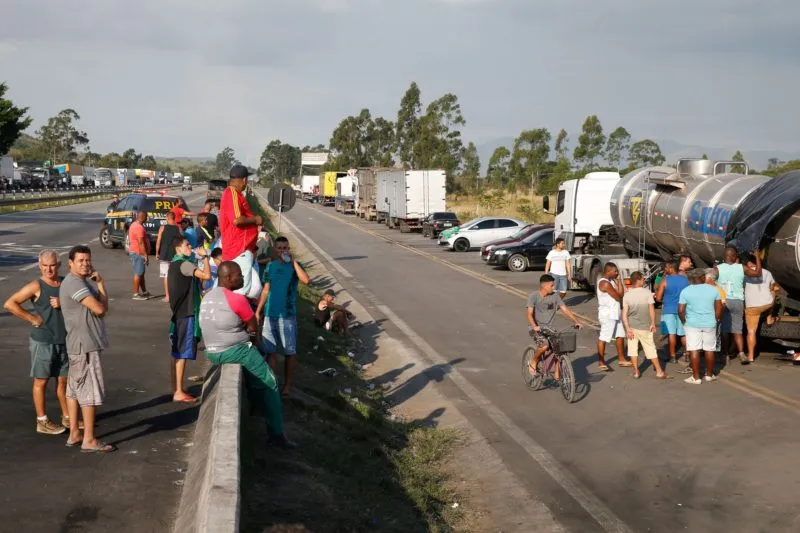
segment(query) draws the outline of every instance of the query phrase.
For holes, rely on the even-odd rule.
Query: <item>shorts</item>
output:
[[[547,338],[540,332],[536,332],[531,328],[529,328],[529,334],[532,340],[534,345],[537,349],[548,346],[549,342]]]
[[[705,351],[712,352],[717,351],[717,327],[703,328],[696,328],[685,326],[686,348],[687,351]]]
[[[133,270],[133,274],[137,276],[143,276],[145,273],[146,264],[145,266],[145,257],[139,254],[135,253],[129,253],[131,259]]]
[[[80,406],[97,406],[102,405],[105,397],[105,388],[100,360],[101,351],[94,351],[82,354],[69,355],[69,371],[66,394],[67,398],[77,400]]]
[[[600,319],[600,325],[599,340],[605,342],[610,342],[616,338],[623,338],[626,336],[623,324],[620,319]]]
[[[566,275],[558,275],[551,272],[550,275],[554,278],[555,284],[555,290],[558,292],[567,292],[568,288],[568,280]]]
[[[774,304],[768,304],[768,305],[753,307],[745,307],[745,321],[748,331],[752,330],[755,331],[758,327],[763,314],[771,310]]]
[[[295,317],[288,317],[278,318],[266,317],[264,323],[262,333],[263,346],[267,353],[278,353],[279,344],[283,349],[284,356],[292,356],[296,354],[297,323]]]
[[[176,320],[173,334],[171,336],[171,354],[174,359],[182,359],[195,360],[197,355],[197,339],[194,334],[195,326],[195,316],[181,317]]]
[[[43,379],[54,377],[67,377],[69,369],[69,360],[66,351],[66,346],[62,344],[52,344],[37,341],[33,339],[29,339],[29,344],[31,360],[31,368],[30,377],[34,378]]]
[[[168,274],[170,263],[170,261],[161,261],[160,259],[159,264],[159,277],[162,278],[166,278]]]
[[[660,321],[662,335],[671,335],[684,336],[685,334],[684,327],[677,313],[673,314],[671,313],[661,314],[661,323]]]
[[[722,329],[722,333],[742,334],[744,317],[744,302],[741,300],[734,300],[728,299],[724,307],[721,324]]]
[[[628,357],[632,359],[638,357],[638,349],[640,344],[647,360],[657,359],[658,356],[653,333],[647,329],[643,330],[632,329],[633,339],[629,339],[628,344]]]
[[[243,287],[233,292],[244,295],[246,298],[254,299],[258,298],[261,293],[263,286],[261,282],[258,269],[258,265],[255,261],[255,257],[251,251],[247,250],[232,260],[239,265],[243,276]]]

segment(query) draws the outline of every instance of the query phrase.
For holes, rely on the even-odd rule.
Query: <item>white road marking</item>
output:
[[[92,243],[97,242],[99,241],[99,237],[96,237],[94,238],[88,242]]]
[[[351,282],[359,291],[376,304],[379,310],[388,318],[433,362],[449,369],[448,375],[452,382],[512,439],[576,501],[606,532],[633,533],[633,531],[567,469],[560,465],[555,458],[511,420],[487,398],[462,376],[459,370],[450,366],[447,359],[443,357],[387,306],[382,304],[343,267],[289,220],[284,217],[284,222],[307,242],[332,266]]]
[[[19,271],[26,271],[34,268],[38,266],[38,261],[34,263],[32,263],[23,267],[19,268]]]
[[[4,281],[8,279],[7,277],[0,277],[0,282]]]

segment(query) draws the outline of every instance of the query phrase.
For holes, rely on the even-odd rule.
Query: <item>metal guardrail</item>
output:
[[[105,195],[122,194],[137,190],[155,191],[179,187],[181,185],[161,185],[159,186],[133,186],[77,188],[67,190],[61,189],[20,190],[0,193],[0,206],[8,206],[56,202],[82,199]]]

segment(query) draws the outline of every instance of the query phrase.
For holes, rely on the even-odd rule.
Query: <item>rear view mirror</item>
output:
[[[543,209],[545,212],[549,212],[549,197],[548,195],[544,195],[542,201]]]
[[[386,202],[384,203],[389,203],[388,197],[385,197],[384,201]]]

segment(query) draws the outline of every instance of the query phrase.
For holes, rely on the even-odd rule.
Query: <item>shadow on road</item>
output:
[[[454,359],[445,364],[439,364],[433,365],[423,370],[405,381],[385,397],[392,406],[399,405],[411,398],[426,387],[431,382],[442,382],[451,371],[452,367],[466,360],[464,357]]]
[[[339,261],[348,261],[352,260],[365,259],[369,257],[367,256],[359,255],[356,255],[352,256],[347,256],[333,258],[336,260]]]

